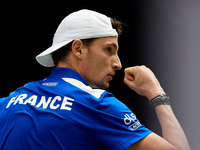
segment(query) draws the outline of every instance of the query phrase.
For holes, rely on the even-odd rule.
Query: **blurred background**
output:
[[[0,61],[2,70],[0,74],[1,80],[0,93],[0,97],[6,97],[12,91],[28,82],[43,79],[49,75],[52,68],[46,68],[39,65],[35,60],[35,56],[44,50],[51,46],[54,33],[61,20],[70,13],[84,8],[94,10],[115,18],[127,24],[122,35],[118,38],[120,47],[119,54],[123,66],[122,70],[118,71],[108,90],[124,103],[134,112],[141,123],[161,136],[161,129],[154,110],[150,107],[146,98],[139,96],[128,88],[123,82],[124,68],[138,65],[145,65],[153,71],[160,82],[165,91],[170,97],[173,110],[184,130],[186,134],[192,149],[196,149],[200,148],[199,140],[200,136],[200,76],[200,0],[185,1],[165,0],[159,1],[155,0],[109,1],[90,1],[86,0],[82,1],[76,1],[54,1],[46,3],[45,2],[27,1],[22,2],[16,1],[9,1],[2,3],[1,16],[1,57]]]

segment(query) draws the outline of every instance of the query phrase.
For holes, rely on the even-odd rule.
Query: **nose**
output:
[[[120,60],[118,56],[118,54],[115,58],[115,62],[114,60],[113,65],[112,67],[115,69],[113,70],[120,70],[122,67],[121,61]]]

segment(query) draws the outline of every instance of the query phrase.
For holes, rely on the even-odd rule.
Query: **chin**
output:
[[[110,84],[109,86],[109,82],[108,84],[105,84],[100,87],[100,89],[101,89],[105,90],[109,88]]]
[[[100,84],[90,85],[91,88],[96,89],[101,89],[105,90],[109,88],[110,84],[109,86],[109,83],[105,83],[107,84]]]

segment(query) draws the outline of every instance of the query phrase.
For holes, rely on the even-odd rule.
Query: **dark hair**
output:
[[[111,19],[111,23],[114,30],[115,28],[118,33],[118,35],[121,35],[122,33],[123,27],[125,24],[120,21],[116,20],[118,19],[112,18]]]
[[[67,56],[69,53],[70,50],[71,52],[71,48],[73,41],[71,42],[66,45],[62,47],[58,50],[52,53],[52,57],[54,62],[54,65],[57,66],[59,61],[63,61]],[[111,19],[111,23],[114,30],[115,28],[118,33],[118,35],[121,35],[122,34],[123,26],[124,24],[120,21],[116,20],[118,19],[112,18]],[[88,45],[96,39],[97,38],[92,38],[88,39],[81,39],[81,40],[83,43],[84,44]]]

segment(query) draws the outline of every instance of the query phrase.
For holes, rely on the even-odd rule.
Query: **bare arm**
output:
[[[170,105],[160,105],[156,107],[156,113],[160,123],[162,129],[162,133],[163,137],[161,137],[154,133],[152,133],[145,138],[134,144],[129,147],[128,150],[135,150],[133,149],[142,150],[189,150],[191,149],[189,145],[186,137],[181,127],[172,110]],[[145,96],[150,100],[160,94],[165,94],[165,93],[152,71],[148,68],[144,66],[135,66],[137,67],[133,67],[125,69],[125,75],[124,82],[133,90],[139,94]]]

